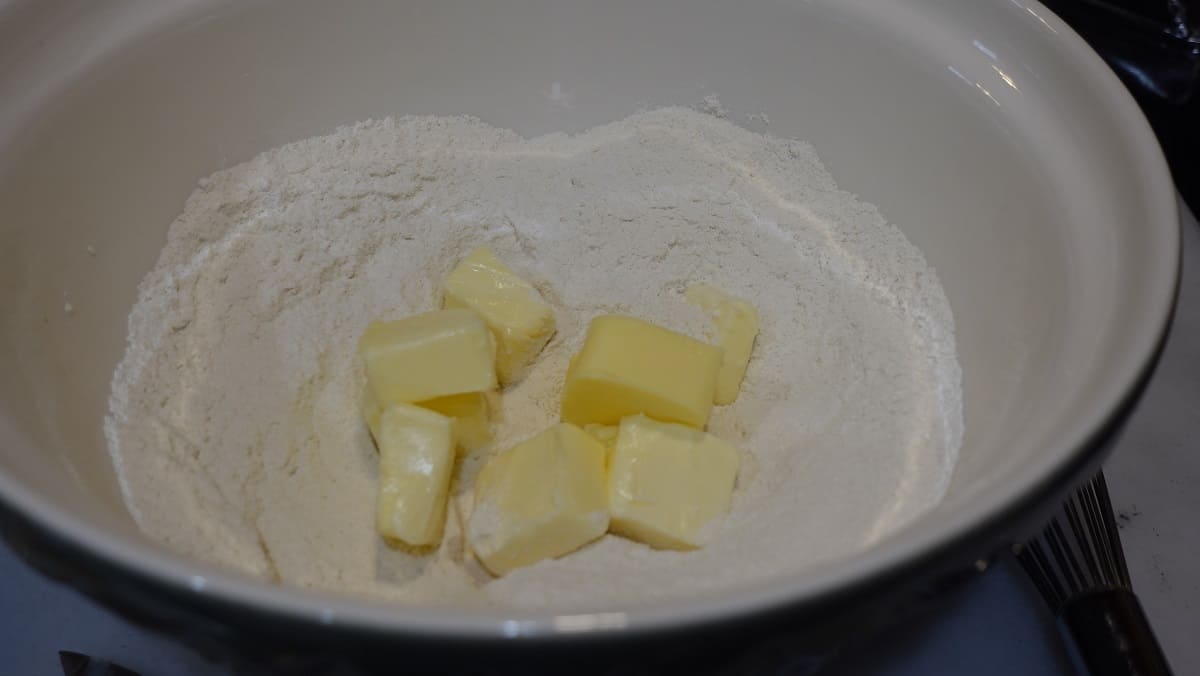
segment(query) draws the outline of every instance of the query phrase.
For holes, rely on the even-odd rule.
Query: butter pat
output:
[[[445,520],[449,486],[455,458],[455,444],[452,419],[435,412],[409,404],[398,404],[383,410],[379,420],[379,489],[376,514],[377,530],[384,536],[417,546],[433,545],[440,541]]]
[[[452,309],[425,313],[394,321],[376,321],[369,325],[359,343],[359,352],[365,363],[368,386],[379,405],[385,409],[394,404],[418,402],[450,395],[488,390],[497,387],[495,368],[495,348],[489,330],[480,316],[472,310]]]
[[[583,427],[584,431],[598,441],[604,446],[611,449],[615,444],[619,431],[619,427],[615,425],[606,425],[594,423],[590,423]]]
[[[490,409],[486,393],[474,392],[456,395],[452,395],[419,402],[416,405],[453,418],[456,441],[466,450],[471,451],[486,445],[491,441]],[[380,430],[381,408],[369,386],[364,388],[361,398],[361,414],[377,444],[381,435]]]
[[[625,416],[642,413],[660,420],[683,423],[702,429],[706,423],[712,406],[722,355],[721,349],[639,319],[624,316],[608,315],[595,318],[590,325],[583,347],[570,363],[567,373],[562,406],[562,419],[578,425],[593,423],[615,425]]]
[[[556,326],[552,308],[543,300],[537,289],[506,266],[487,248],[483,247],[475,250],[462,260],[446,279],[444,305],[448,308],[469,308],[479,313],[493,333],[497,343],[496,366],[501,384],[508,384],[520,379],[525,370],[554,334]]]
[[[365,385],[360,400],[360,412],[369,429],[372,438],[378,446],[382,431],[380,428],[382,414],[383,410],[376,399],[369,385]]]
[[[495,575],[503,575],[517,568],[569,553],[606,533],[609,521],[606,505],[604,451],[600,443],[574,425],[561,423],[493,457],[476,477],[474,505],[467,527],[467,539],[470,548],[486,568]]]
[[[739,465],[738,451],[729,444],[705,432],[682,425],[659,422],[638,414],[621,420],[608,477],[608,497],[612,532],[660,549],[694,549],[706,545],[712,529],[710,525],[729,508]]]
[[[583,428],[586,433],[601,443],[605,450],[606,456],[606,468],[611,458],[618,435],[619,427],[614,425],[604,425],[593,423],[589,423]]]
[[[685,299],[704,310],[713,320],[716,325],[719,343],[723,349],[723,357],[717,380],[715,403],[721,405],[732,403],[737,397],[759,330],[759,316],[755,307],[706,284],[693,284],[686,290]]]
[[[419,406],[453,418],[456,438],[460,446],[468,451],[475,450],[490,443],[492,437],[490,419],[490,408],[486,392],[471,392],[441,397],[420,402]]]

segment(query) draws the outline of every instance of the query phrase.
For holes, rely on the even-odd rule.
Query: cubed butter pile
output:
[[[739,451],[704,430],[713,406],[735,400],[759,329],[755,308],[706,285],[694,285],[685,296],[713,318],[719,345],[711,345],[640,319],[614,315],[595,317],[565,374],[560,423],[516,445],[492,455],[475,480],[474,505],[464,529],[470,549],[488,571],[499,576],[544,559],[563,556],[610,532],[662,549],[695,549],[708,543],[719,520],[731,504],[738,471]],[[358,346],[367,375],[361,411],[380,452],[377,530],[385,537],[416,546],[435,546],[442,536],[457,450],[485,449],[491,440],[490,398],[497,388],[518,381],[555,333],[554,313],[534,286],[501,262],[489,249],[471,251],[447,277],[444,287],[444,309],[393,321],[371,323]]]
[[[446,308],[392,321],[371,322],[358,344],[367,379],[361,403],[363,417],[380,451],[377,527],[382,536],[416,546],[436,545],[441,536],[457,449],[473,450],[485,447],[491,440],[489,393],[524,370],[554,332],[553,312],[532,287],[496,260],[486,248],[473,253],[446,279]],[[519,297],[511,291],[519,286],[524,290]]]

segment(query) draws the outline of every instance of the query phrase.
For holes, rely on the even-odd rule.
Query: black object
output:
[[[1168,676],[1172,673],[1132,587],[1103,474],[1099,474],[1076,492],[1038,537],[1014,549],[1018,559],[1057,618],[1057,626],[1080,672],[1094,676]]]
[[[140,676],[136,672],[111,662],[95,659],[85,654],[71,651],[59,651],[59,658],[64,676]]]
[[[1118,75],[1129,89],[1152,125],[1171,169],[1177,187],[1195,214],[1200,212],[1200,0],[1042,0],[1045,4],[1084,37]]]

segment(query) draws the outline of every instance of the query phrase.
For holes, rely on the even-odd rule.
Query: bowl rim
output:
[[[570,640],[610,637],[616,632],[650,634],[687,630],[781,611],[789,612],[868,594],[880,585],[957,556],[963,566],[988,553],[979,547],[1004,545],[998,531],[1027,517],[1065,491],[1089,469],[1095,466],[1143,391],[1162,351],[1174,312],[1181,268],[1179,217],[1173,184],[1155,135],[1131,95],[1111,70],[1068,25],[1035,0],[1005,3],[1007,11],[1028,13],[1054,32],[1056,41],[1103,97],[1133,153],[1126,159],[1136,168],[1148,209],[1144,227],[1156,229],[1155,252],[1170,264],[1146,270],[1148,292],[1143,300],[1155,322],[1130,339],[1129,358],[1109,369],[1121,386],[1076,425],[1081,431],[1052,462],[1024,467],[1005,490],[989,490],[990,504],[957,512],[935,533],[915,533],[878,544],[871,557],[855,557],[833,568],[690,600],[672,600],[630,610],[560,614],[532,611],[408,607],[274,585],[205,566],[165,552],[147,542],[102,535],[85,527],[68,513],[0,471],[0,506],[53,539],[55,548],[94,565],[96,569],[199,606],[218,607],[291,623],[311,624],[388,636],[444,641],[509,639]]]

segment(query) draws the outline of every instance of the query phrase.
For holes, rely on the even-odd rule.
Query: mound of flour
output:
[[[724,120],[680,107],[644,113],[574,136],[555,134],[528,140],[468,117],[411,117],[362,123],[275,149],[203,180],[172,227],[157,265],[144,280],[129,322],[128,349],[114,377],[106,435],[128,506],[145,534],[177,552],[285,584],[419,603],[476,603],[531,607],[647,601],[785,573],[859,550],[937,502],[944,492],[961,440],[960,381],[948,303],[934,273],[917,250],[871,206],[837,189],[809,145],[746,131]],[[744,450],[734,506],[712,545],[696,553],[662,552],[610,536],[560,560],[546,561],[492,582],[465,558],[454,518],[436,553],[390,549],[372,529],[377,457],[357,410],[362,377],[354,358],[357,339],[368,321],[434,309],[440,281],[461,256],[483,243],[538,286],[557,312],[559,331],[526,380],[504,393],[496,446],[502,448],[555,422],[567,357],[577,349],[591,316],[626,312],[705,339],[708,323],[682,296],[688,283],[703,281],[758,305],[763,326],[740,398],[714,410],[710,430]],[[486,451],[463,461],[454,490],[464,496]]]

